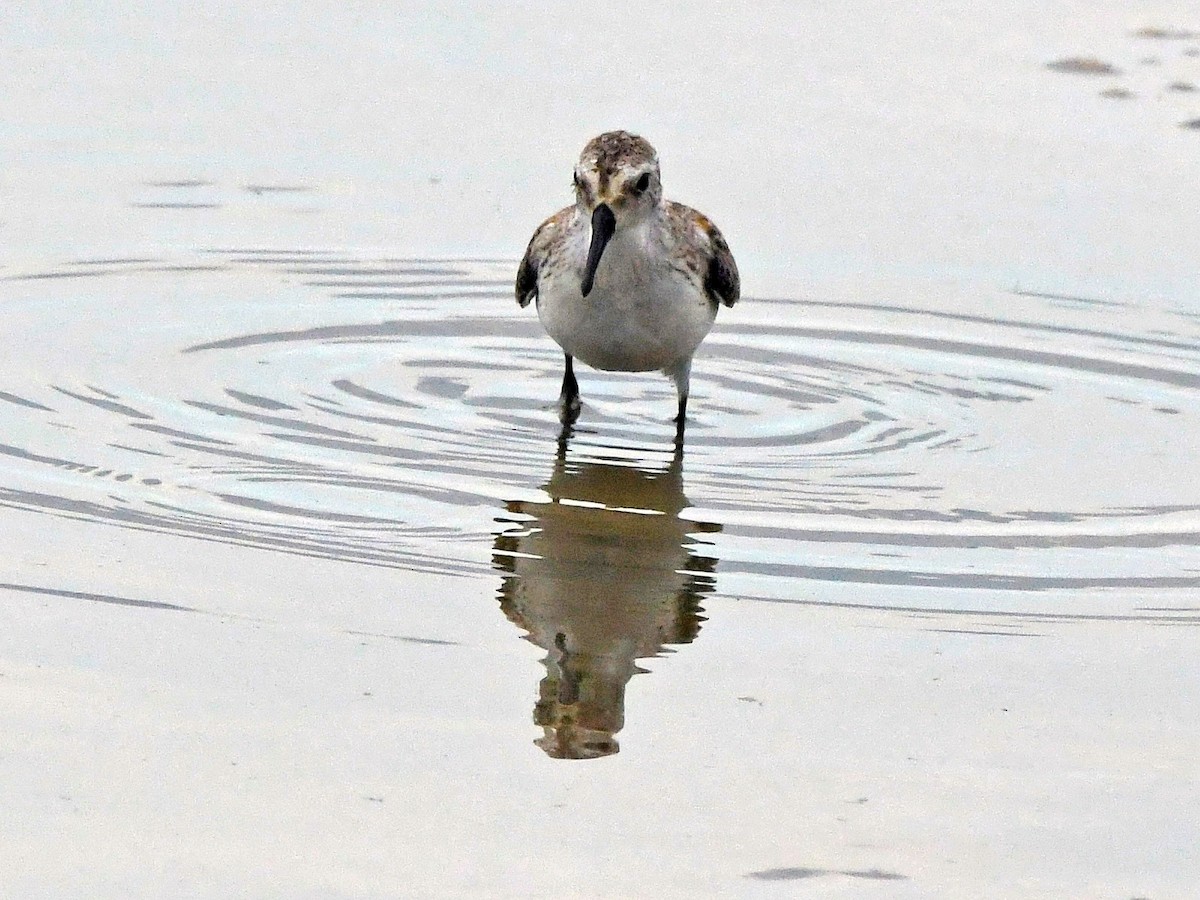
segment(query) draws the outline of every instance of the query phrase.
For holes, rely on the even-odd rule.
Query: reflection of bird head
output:
[[[534,723],[544,728],[544,736],[535,742],[551,757],[577,759],[596,758],[620,752],[615,735],[624,725],[624,696],[628,675],[623,671],[605,673],[605,658],[590,658],[565,650],[566,635],[560,634],[555,646],[544,660],[547,672],[539,687],[539,699],[534,709]]]
[[[546,668],[533,718],[547,731],[537,744],[553,757],[590,758],[618,752],[614,735],[623,727],[625,685],[637,670],[636,659],[658,655],[666,645],[688,643],[696,637],[702,620],[699,598],[712,589],[715,560],[694,552],[692,533],[719,530],[718,526],[681,520],[677,514],[687,506],[678,457],[666,470],[646,470],[612,462],[574,462],[560,457],[544,489],[551,501],[508,503],[507,530],[496,537],[494,563],[503,574],[499,602],[508,618],[527,632],[527,639],[547,650]]]

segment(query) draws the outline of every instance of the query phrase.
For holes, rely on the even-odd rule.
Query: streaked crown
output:
[[[575,170],[575,183],[579,199],[588,210],[600,203],[606,203],[617,209],[636,201],[635,205],[656,204],[661,197],[661,187],[658,156],[652,145],[643,138],[625,131],[613,131],[604,133],[590,140],[584,148]]]

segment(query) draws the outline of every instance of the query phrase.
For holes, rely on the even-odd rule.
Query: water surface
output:
[[[676,491],[633,504],[711,532],[723,592],[746,600],[806,603],[814,585],[846,602],[1021,630],[1042,619],[1110,618],[1135,622],[1193,622],[1190,595],[1200,583],[1200,484],[1190,474],[1200,432],[1200,326],[1193,315],[1104,300],[1022,292],[971,298],[868,298],[859,304],[808,298],[750,298],[722,318],[697,360],[696,407],[679,455],[665,424],[671,386],[659,376],[585,372],[583,416],[563,444],[551,405],[562,357],[530,314],[510,301],[510,262],[371,259],[331,252],[215,250],[180,259],[84,261],[6,276],[15,341],[3,398],[7,505],[44,513],[389,567],[480,576],[490,567],[488,538],[506,505],[589,500],[560,475],[585,470],[588,486],[669,472]],[[119,319],[119,339],[96,334]]]
[[[1194,193],[1200,53],[1194,10],[1177,3],[1002,4],[898,3],[884,7],[619,5],[601,21],[574,11],[476,5],[461,17],[419,3],[381,12],[310,0],[229,11],[23,4],[0,23],[0,162],[0,304],[6,331],[0,366],[0,706],[7,813],[0,830],[4,888],[20,897],[756,896],[1111,898],[1191,896],[1200,862],[1197,704],[1200,346]],[[643,132],[659,149],[668,193],[719,221],[740,263],[748,297],[722,314],[696,360],[686,445],[673,444],[674,391],[664,377],[580,372],[584,409],[565,438],[554,416],[562,356],[510,293],[516,259],[536,222],[569,199],[569,166],[586,138],[614,126]]]

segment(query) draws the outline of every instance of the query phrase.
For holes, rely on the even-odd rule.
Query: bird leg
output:
[[[686,414],[689,392],[691,362],[690,358],[666,370],[666,374],[672,379],[677,389],[678,397],[677,415],[674,420],[676,425],[676,443],[682,442],[686,423]]]
[[[573,369],[573,357],[569,354],[565,354],[565,370],[559,400],[558,399],[560,421],[565,425],[573,423],[577,417],[581,406],[578,384]]]
[[[677,444],[681,444],[683,440],[686,424],[686,410],[688,398],[688,394],[682,394],[679,398],[677,415],[674,420],[676,425],[676,440]]]

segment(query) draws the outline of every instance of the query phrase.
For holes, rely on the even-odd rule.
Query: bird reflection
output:
[[[549,480],[543,487],[550,502],[511,501],[498,521],[506,526],[494,542],[494,565],[504,574],[498,597],[505,616],[527,633],[527,639],[548,651],[533,720],[545,733],[535,743],[554,758],[596,758],[620,751],[615,735],[623,728],[626,684],[639,669],[635,660],[660,654],[666,645],[691,643],[703,622],[700,598],[713,589],[716,560],[697,534],[720,531],[719,525],[681,520],[678,515],[688,504],[683,492],[681,447],[666,467],[649,470],[626,460],[574,459],[563,440]]]

